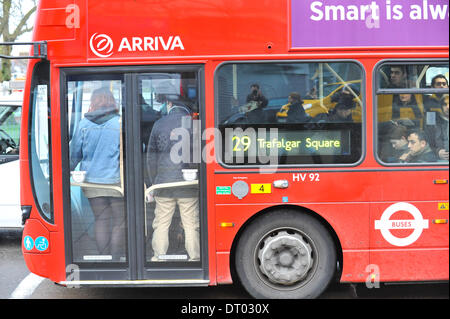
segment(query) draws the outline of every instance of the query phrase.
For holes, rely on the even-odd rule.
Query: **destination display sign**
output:
[[[301,163],[301,158],[324,157],[343,157],[351,155],[351,129],[319,130],[298,130],[286,128],[268,129],[258,129],[248,128],[244,130],[236,127],[235,129],[225,130],[225,163],[263,163],[265,159],[272,157],[282,160],[278,164],[285,162],[293,162],[285,159],[296,158],[294,162]]]

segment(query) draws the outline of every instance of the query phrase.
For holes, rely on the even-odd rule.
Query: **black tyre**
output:
[[[277,210],[257,218],[245,229],[237,244],[235,258],[236,272],[243,286],[254,298],[281,298],[285,299],[316,298],[327,288],[336,270],[336,249],[333,241],[327,230],[318,220],[311,216],[303,213],[291,210]]]

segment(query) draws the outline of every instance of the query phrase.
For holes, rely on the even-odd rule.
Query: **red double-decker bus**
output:
[[[20,152],[21,174],[21,200],[24,223],[22,247],[27,266],[34,273],[66,286],[208,286],[240,281],[254,298],[311,298],[319,296],[331,281],[362,283],[429,281],[447,281],[449,275],[448,188],[448,4],[440,0],[430,0],[424,4],[406,0],[398,4],[377,0],[365,3],[352,0],[328,1],[297,0],[249,1],[115,1],[41,0],[38,7],[33,35],[34,48],[29,65],[23,107]]]

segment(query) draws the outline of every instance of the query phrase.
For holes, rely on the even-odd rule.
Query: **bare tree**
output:
[[[32,26],[29,25],[29,18],[36,10],[36,0],[31,0],[27,2],[32,5],[25,6],[23,0],[0,0],[0,39],[4,42],[13,42],[21,35],[32,30]],[[11,79],[11,62],[7,59],[2,59],[0,77],[0,82]],[[12,50],[12,46],[0,46],[0,53],[6,55],[10,55]]]

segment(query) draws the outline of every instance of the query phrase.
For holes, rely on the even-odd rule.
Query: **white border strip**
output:
[[[38,276],[32,273],[31,273],[26,277],[24,278],[16,288],[11,295],[9,299],[25,299],[32,295],[35,290],[41,283],[45,278],[43,277]]]

